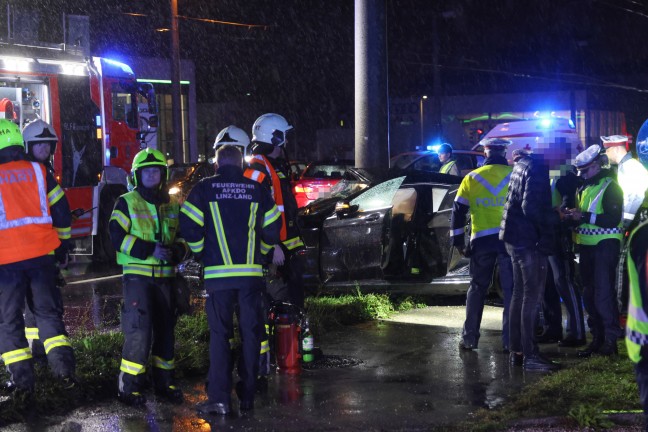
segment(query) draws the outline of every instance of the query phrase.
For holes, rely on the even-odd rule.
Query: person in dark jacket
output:
[[[538,337],[538,343],[553,343],[558,342],[559,347],[573,347],[585,345],[585,329],[581,295],[577,288],[574,273],[575,267],[571,227],[567,221],[561,221],[556,227],[556,242],[555,253],[549,256],[550,275],[547,279],[543,304],[544,320],[544,333]],[[564,174],[551,180],[552,198],[552,205],[560,216],[564,211],[575,207],[576,192],[583,180],[575,174],[575,167],[571,166]],[[564,303],[568,318],[567,336],[563,338],[561,297]]]
[[[208,295],[206,308],[210,332],[210,364],[207,389],[208,400],[196,406],[199,412],[226,415],[231,411],[230,407],[232,386],[232,359],[230,353],[230,338],[233,333],[233,317],[235,305],[239,305],[239,330],[243,346],[238,368],[240,380],[235,387],[241,410],[253,410],[261,338],[263,324],[260,318],[261,296],[264,286],[261,243],[273,245],[278,243],[281,226],[281,214],[268,191],[259,183],[243,176],[241,152],[234,146],[226,145],[219,148],[216,153],[217,175],[202,180],[192,190],[182,207],[180,217],[180,226],[184,236],[196,257],[203,262],[205,286]]]
[[[544,371],[556,369],[560,366],[541,356],[535,338],[537,310],[543,295],[547,268],[547,256],[553,253],[553,241],[554,226],[558,221],[558,217],[551,205],[551,193],[548,169],[541,155],[523,155],[516,163],[512,173],[500,228],[499,237],[505,244],[513,264],[514,285],[510,308],[510,358],[512,364],[523,365],[524,369],[530,371],[537,370]]]
[[[249,166],[244,172],[245,177],[255,180],[265,186],[270,192],[281,214],[282,225],[280,232],[280,241],[276,244],[270,245],[262,244],[262,252],[269,255],[278,272],[282,277],[284,284],[274,287],[268,286],[268,293],[274,300],[287,301],[301,308],[304,306],[303,259],[299,252],[305,248],[297,224],[297,203],[292,191],[290,180],[290,170],[285,153],[285,147],[287,142],[286,134],[292,127],[283,116],[273,113],[267,113],[259,117],[253,125],[252,150],[253,157],[249,162]]]
[[[577,194],[576,207],[566,212],[566,217],[576,222],[575,241],[580,248],[581,279],[583,287],[583,297],[588,316],[588,324],[594,338],[586,349],[578,352],[579,357],[588,357],[595,353],[609,356],[617,353],[617,340],[623,333],[619,325],[619,316],[615,283],[615,271],[618,261],[623,233],[623,191],[613,178],[609,170],[604,168],[607,164],[607,158],[601,154],[601,146],[592,145],[577,156],[574,163],[580,174],[585,180]]]

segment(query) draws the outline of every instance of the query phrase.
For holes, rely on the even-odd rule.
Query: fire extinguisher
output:
[[[298,307],[287,303],[280,303],[274,307],[275,309],[273,313],[274,319],[275,351],[275,356],[277,364],[277,368],[279,372],[289,374],[301,374],[300,353],[301,320],[302,314]]]

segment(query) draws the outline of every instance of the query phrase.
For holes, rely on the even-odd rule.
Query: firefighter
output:
[[[147,401],[142,391],[149,355],[152,347],[153,376],[156,394],[172,403],[181,403],[184,395],[174,382],[174,330],[176,322],[175,275],[174,265],[185,259],[188,254],[188,247],[177,235],[180,205],[169,195],[166,183],[168,172],[165,156],[156,149],[145,149],[135,155],[132,165],[132,176],[135,189],[118,198],[111,216],[109,227],[112,242],[117,254],[117,263],[123,266],[123,303],[121,321],[124,340],[118,385],[118,399],[127,405],[140,406]]]
[[[23,138],[17,125],[3,118],[0,123],[0,205],[3,210],[0,216],[0,328],[0,350],[15,389],[28,395],[32,393],[34,385],[33,359],[24,332],[23,308],[25,300],[34,314],[50,367],[55,375],[60,378],[67,389],[75,386],[75,359],[62,318],[63,312],[61,293],[56,286],[56,256],[67,249],[67,240],[60,241],[57,231],[69,232],[71,220],[69,206],[63,191],[43,165],[25,160]]]
[[[483,166],[471,172],[463,179],[454,201],[451,219],[451,233],[453,245],[457,247],[461,254],[470,256],[470,271],[471,281],[466,300],[466,318],[463,328],[460,349],[471,350],[478,347],[481,320],[486,296],[491,283],[496,264],[499,266],[500,285],[504,294],[504,304],[502,324],[502,345],[505,352],[509,350],[508,314],[513,282],[511,260],[498,236],[507,189],[512,169],[508,164],[506,157],[506,150],[511,141],[502,139],[490,139],[484,142],[486,159]],[[467,212],[471,212],[471,236],[468,253],[465,249],[464,230]]]
[[[270,191],[276,205],[281,213],[282,224],[280,234],[280,242],[273,245],[262,244],[262,253],[268,253],[272,258],[272,263],[277,266],[277,271],[282,275],[287,293],[280,292],[273,292],[269,293],[274,300],[288,301],[293,304],[303,308],[304,304],[303,263],[299,251],[303,249],[304,244],[300,237],[296,219],[298,207],[290,185],[289,167],[285,154],[286,132],[293,128],[288,123],[285,118],[278,114],[268,113],[259,117],[253,125],[252,152],[253,156],[249,163],[249,167],[244,172],[245,177],[252,179],[266,186]]]
[[[233,125],[230,125],[219,132],[214,142],[213,146],[214,150],[218,149],[220,146],[228,144],[238,146],[242,151],[245,157],[246,149],[250,143],[250,139],[248,135],[245,131],[238,127]]]
[[[449,143],[445,143],[440,145],[438,151],[438,155],[439,159],[442,164],[439,171],[440,173],[449,174],[457,176],[461,176],[461,173],[454,157],[453,156],[453,148]]]
[[[216,153],[217,175],[202,180],[195,186],[182,206],[180,217],[180,226],[192,251],[204,264],[204,278],[207,295],[206,309],[210,331],[210,364],[207,389],[208,400],[196,406],[199,412],[226,415],[230,412],[230,396],[232,388],[232,358],[230,354],[230,337],[233,333],[233,317],[235,305],[239,305],[239,330],[243,346],[238,365],[238,373],[241,380],[235,385],[241,411],[253,409],[256,377],[258,372],[259,347],[263,324],[259,315],[261,296],[264,286],[261,244],[278,244],[281,225],[281,214],[268,191],[260,184],[243,176],[241,152],[233,145],[224,145]]]
[[[629,357],[635,364],[635,373],[646,424],[648,426],[648,219],[644,218],[642,222],[633,229],[628,240],[627,265],[630,283],[629,302],[629,311],[626,329],[626,346]],[[648,191],[647,190],[642,207],[637,211],[637,216],[641,212],[648,213]]]
[[[50,174],[54,175],[54,170],[51,161],[58,142],[58,138],[56,133],[52,126],[42,120],[38,119],[26,125],[23,129],[23,136],[25,148],[28,158],[32,161],[42,163]],[[44,356],[44,348],[39,336],[35,318],[28,304],[26,302],[25,315],[25,330],[27,339],[33,356],[38,357]],[[70,227],[57,229],[58,236],[62,241],[71,239],[71,231]],[[59,268],[66,268],[68,260],[68,252],[62,250],[60,256],[61,260],[57,262]],[[64,283],[59,270],[57,280],[59,289]]]
[[[262,299],[262,306],[259,312],[265,331],[262,331],[260,354],[259,373],[263,378],[259,378],[257,382],[260,388],[267,386],[267,382],[265,380],[265,376],[269,375],[270,371],[269,353],[270,349],[269,342],[269,333],[268,312],[269,308],[266,301],[265,291],[261,293]],[[213,144],[213,148],[216,152],[221,146],[229,144],[237,146],[241,151],[245,157],[250,140],[248,134],[243,130],[234,125],[230,125],[219,132]],[[233,332],[229,341],[234,342]],[[215,160],[215,168],[219,167]],[[239,314],[237,309],[237,316]]]
[[[574,240],[580,247],[580,267],[587,270],[581,272],[585,308],[588,313],[588,324],[593,336],[592,341],[585,349],[577,352],[578,357],[588,357],[595,353],[608,356],[618,353],[616,341],[623,333],[619,326],[616,293],[614,288],[615,270],[618,261],[623,233],[623,192],[607,168],[607,158],[600,154],[602,148],[598,145],[592,145],[575,157],[574,163],[580,175],[584,178],[584,183],[577,191],[576,208],[565,210],[565,217],[576,222]]]

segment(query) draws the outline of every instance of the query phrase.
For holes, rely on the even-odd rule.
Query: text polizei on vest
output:
[[[506,201],[506,197],[496,197],[495,199],[489,198],[477,198],[476,201],[476,205],[478,206],[489,207],[498,206],[496,207],[504,206]]]

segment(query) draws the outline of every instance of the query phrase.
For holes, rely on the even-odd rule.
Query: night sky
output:
[[[414,97],[432,93],[435,44],[438,48],[441,93],[447,95],[594,88],[603,92],[609,100],[620,103],[628,116],[629,130],[648,116],[647,98],[641,90],[648,89],[648,5],[639,0],[387,0],[387,29],[390,97]],[[296,126],[301,141],[313,140],[316,128],[335,127],[342,118],[349,124],[353,121],[354,0],[290,0],[272,1],[250,0],[178,0],[179,16],[261,25],[265,27],[240,27],[182,18],[180,22],[181,57],[194,60],[196,66],[198,103],[254,100],[262,109],[282,113]],[[146,0],[40,0],[18,2],[24,6],[34,5],[44,11],[41,34],[55,39],[61,12],[90,15],[92,28],[92,52],[101,55],[168,56],[170,35],[154,29],[169,26],[169,2]],[[126,13],[139,13],[147,16],[131,16]]]

